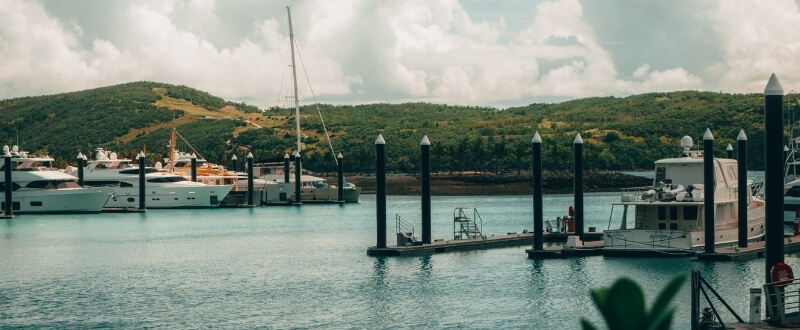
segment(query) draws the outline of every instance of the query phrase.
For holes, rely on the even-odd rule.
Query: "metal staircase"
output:
[[[454,211],[454,239],[468,239],[483,236],[481,235],[482,229],[482,220],[477,210],[473,208],[456,208]],[[467,215],[471,212],[471,217]]]

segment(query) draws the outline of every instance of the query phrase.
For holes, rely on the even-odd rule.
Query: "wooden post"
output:
[[[192,182],[196,182],[197,180],[197,158],[195,154],[193,153],[191,156],[191,180]]]
[[[376,204],[377,226],[377,248],[386,248],[386,181],[385,164],[386,160],[385,149],[385,140],[380,133],[375,143],[376,155]]]
[[[142,151],[138,154],[139,176],[139,210],[146,210],[146,205],[145,201],[146,197],[146,191],[145,186],[146,182],[145,177],[145,155]]]
[[[708,127],[703,137],[704,172],[704,226],[705,242],[704,253],[715,253],[715,199],[714,195],[716,183],[716,178],[714,168],[713,135]]]
[[[542,152],[542,140],[537,130],[532,139],[532,168],[533,190],[533,221],[534,239],[533,250],[543,250],[543,220],[542,189],[542,160],[541,156]]]
[[[431,244],[431,175],[430,152],[430,142],[426,134],[421,141],[420,145],[421,151],[421,192],[422,232],[422,240],[424,244]]]
[[[248,153],[247,156],[247,195],[248,197],[247,202],[249,206],[254,205],[254,189],[253,184],[254,186],[253,179],[254,174],[253,163],[253,157],[252,153]]]
[[[78,185],[80,186],[84,186],[85,179],[84,168],[86,164],[85,159],[85,157],[80,151],[77,157],[78,175]]]
[[[749,197],[749,187],[747,181],[747,138],[743,129],[741,129],[737,139],[737,149],[738,155],[737,159],[738,165],[738,213],[738,247],[748,247],[747,232]]]
[[[337,157],[338,179],[338,201],[340,202],[344,202],[344,190],[343,192],[344,185],[343,162],[343,157],[341,153],[339,153]]]
[[[4,163],[4,183],[5,211],[4,209],[5,216],[12,216],[13,214],[12,188],[13,184],[12,177],[12,172],[11,155],[9,151],[7,146],[5,146]]]
[[[781,159],[781,147],[784,141],[783,114],[783,90],[775,74],[772,74],[764,91],[765,101],[765,176],[764,190],[766,203],[765,220],[765,283],[771,283],[770,269],[779,262],[784,262],[783,213],[784,202],[783,197],[783,169],[785,158]]]
[[[583,140],[578,132],[574,141],[574,210],[575,234],[582,242],[584,238],[584,222],[583,216],[584,212],[583,201],[583,161],[582,157],[583,147]]]
[[[290,181],[290,157],[287,152],[284,157],[284,177],[285,183],[289,183]]]

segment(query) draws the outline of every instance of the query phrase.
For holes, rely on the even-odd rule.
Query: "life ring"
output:
[[[782,262],[777,262],[770,270],[770,275],[773,283],[781,283],[777,286],[785,286],[791,284],[793,281],[793,273],[792,269],[789,265]]]

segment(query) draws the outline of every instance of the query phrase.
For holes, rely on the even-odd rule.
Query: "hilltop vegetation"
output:
[[[534,104],[502,110],[484,107],[456,106],[420,103],[343,106],[319,105],[334,148],[343,154],[347,172],[371,173],[374,166],[374,140],[382,133],[387,143],[387,165],[390,172],[417,173],[419,164],[419,144],[424,134],[432,141],[432,165],[434,171],[448,173],[483,172],[520,174],[531,166],[531,138],[537,130],[543,138],[543,165],[546,170],[566,170],[572,166],[572,143],[578,132],[584,140],[585,167],[590,170],[651,169],[653,160],[680,154],[680,137],[690,134],[698,144],[707,127],[714,133],[716,155],[723,158],[728,142],[735,146],[739,130],[744,129],[748,137],[749,169],[763,168],[763,96],[759,94],[733,94],[686,91],[667,93],[652,93],[620,98],[613,97],[589,98],[553,104]],[[145,147],[151,163],[166,156],[170,132],[173,127],[208,161],[227,164],[234,153],[242,160],[247,152],[253,152],[256,160],[279,158],[295,149],[294,110],[273,108],[263,111],[243,103],[234,103],[189,87],[150,82],[136,82],[89,90],[48,96],[28,97],[0,101],[0,140],[5,144],[16,144],[17,134],[23,150],[50,153],[64,164],[73,163],[78,151],[90,154],[97,146],[115,150],[128,158]],[[331,152],[315,105],[301,107],[301,128],[305,138],[304,165],[320,172],[335,171],[334,156]],[[788,95],[786,109],[796,115],[800,112],[797,95]],[[185,142],[179,141],[179,149],[190,149]]]

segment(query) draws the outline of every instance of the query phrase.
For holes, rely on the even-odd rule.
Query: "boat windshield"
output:
[[[27,188],[44,189],[55,189],[78,188],[82,188],[78,183],[74,181],[64,180],[38,180],[29,182],[26,186]]]
[[[180,176],[169,176],[167,177],[162,177],[146,180],[149,182],[157,183],[160,182],[176,182],[187,181],[189,180],[185,178]]]

